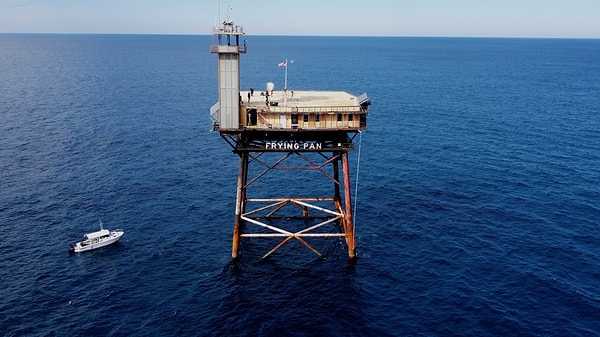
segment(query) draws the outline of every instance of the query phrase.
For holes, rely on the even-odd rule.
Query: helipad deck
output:
[[[370,101],[366,94],[357,96],[344,91],[315,91],[291,90],[283,91],[268,91],[241,91],[240,96],[240,121],[244,129],[307,129],[311,130],[362,129],[366,128],[366,115]]]
[[[254,91],[254,95],[248,96],[251,91],[244,91],[241,93],[242,105],[249,107],[257,107],[262,110],[270,110],[274,112],[298,112],[337,111],[341,112],[360,111],[361,109],[358,96],[342,91],[297,91],[289,90],[287,91],[271,91],[267,97],[266,91],[260,92]]]

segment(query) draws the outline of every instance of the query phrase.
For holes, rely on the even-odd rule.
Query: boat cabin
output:
[[[87,239],[93,244],[98,242],[100,239],[105,237],[110,236],[110,231],[106,229],[103,229],[99,231],[86,234]]]

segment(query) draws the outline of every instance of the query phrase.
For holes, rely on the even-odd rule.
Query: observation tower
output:
[[[239,40],[244,34],[242,27],[234,25],[233,21],[227,20],[221,26],[213,27],[210,52],[218,55],[218,83],[219,101],[211,107],[210,112],[214,130],[228,143],[239,158],[232,245],[232,258],[238,258],[241,239],[268,240],[274,242],[273,248],[264,254],[264,259],[292,240],[297,240],[320,257],[324,256],[313,244],[320,238],[345,238],[349,259],[356,258],[356,249],[348,152],[355,148],[354,140],[361,131],[367,129],[367,113],[371,101],[366,93],[359,96],[343,91],[291,90],[275,90],[273,83],[267,83],[264,90],[240,90],[240,55],[247,53],[246,43]],[[248,188],[256,184],[266,173],[275,174],[281,171],[298,171],[300,175],[314,170],[326,183],[318,185],[326,192],[322,195],[298,196],[286,195],[287,190],[285,181],[266,187],[273,195],[266,197],[251,197]],[[293,159],[302,163],[302,166],[286,166]]]

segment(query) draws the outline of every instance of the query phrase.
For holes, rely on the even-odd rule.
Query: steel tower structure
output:
[[[222,26],[214,27],[211,52],[218,55],[219,100],[210,110],[213,127],[232,148],[239,158],[232,247],[232,258],[237,258],[240,250],[240,240],[250,238],[275,239],[279,242],[262,257],[268,257],[291,240],[297,240],[319,256],[324,256],[308,241],[314,238],[341,237],[345,239],[349,258],[356,258],[356,249],[348,152],[354,149],[354,139],[362,130],[366,130],[368,109],[371,101],[367,94],[356,96],[344,91],[284,90],[276,91],[270,82],[259,96],[258,91],[240,89],[240,55],[247,53],[246,43],[239,40],[244,35],[243,28],[228,20]],[[329,179],[333,188],[327,196],[296,197],[287,195],[252,198],[248,195],[248,189],[266,174],[280,170],[314,171]],[[305,164],[301,167],[284,165],[293,157]],[[273,193],[284,193],[285,185],[271,186]],[[251,167],[255,168],[254,176],[250,176]],[[268,161],[274,155],[276,160]],[[282,228],[282,221],[288,227]]]

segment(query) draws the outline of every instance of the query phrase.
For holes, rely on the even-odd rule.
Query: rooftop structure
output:
[[[264,91],[259,94],[248,91],[241,92],[241,110],[247,113],[239,117],[244,129],[314,130],[362,130],[366,129],[366,118],[368,102],[368,97],[362,104],[359,97],[344,91],[298,91],[271,91],[268,97]]]

